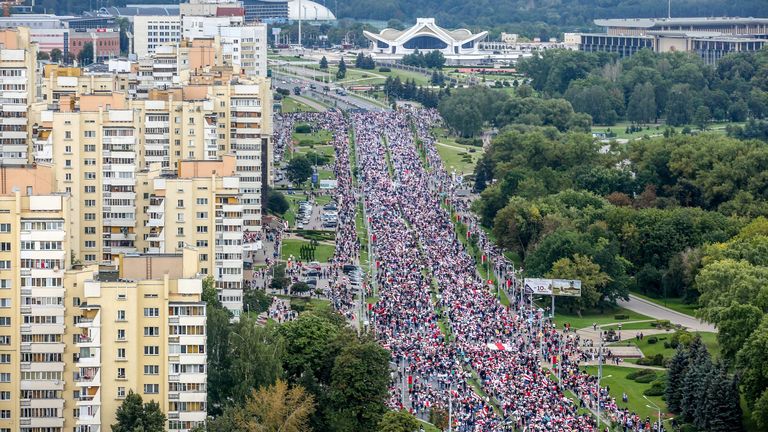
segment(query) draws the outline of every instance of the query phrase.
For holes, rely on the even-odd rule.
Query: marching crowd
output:
[[[586,374],[578,365],[589,358],[574,332],[561,332],[524,296],[511,296],[511,306],[501,305],[489,283],[478,274],[475,261],[456,234],[452,220],[458,216],[470,228],[478,226],[465,201],[454,196],[456,184],[443,167],[430,129],[441,121],[435,110],[407,110],[391,112],[352,112],[347,119],[340,113],[302,114],[301,121],[312,121],[323,129],[332,130],[336,157],[335,173],[338,180],[339,229],[333,262],[335,270],[358,259],[360,246],[355,227],[358,192],[363,197],[377,269],[375,276],[379,297],[372,311],[372,324],[377,338],[392,354],[391,407],[407,409],[424,419],[435,405],[450,411],[455,431],[597,431],[594,419],[578,408],[598,408],[626,431],[656,431],[656,423],[617,407],[607,388],[598,388],[596,377]],[[481,251],[494,265],[495,275],[509,278],[509,287],[516,291],[513,266],[479,228],[476,237]],[[350,317],[354,314],[354,294],[341,279],[331,287],[329,296],[335,308]],[[348,130],[353,129],[357,182],[353,181]],[[578,395],[579,404],[563,395],[566,388]],[[543,363],[551,363],[551,372],[544,371]],[[560,385],[549,373],[561,377]]]

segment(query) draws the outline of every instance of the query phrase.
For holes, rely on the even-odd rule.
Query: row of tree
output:
[[[383,90],[389,101],[400,100],[416,101],[428,108],[433,108],[437,107],[440,100],[450,94],[449,88],[442,88],[439,90],[435,90],[416,85],[415,80],[411,79],[404,82],[398,76],[394,78],[388,76],[384,83]]]
[[[589,114],[596,124],[611,125],[622,119],[637,123],[653,123],[664,117],[667,124],[676,125],[694,124],[704,128],[710,120],[742,122],[748,118],[762,118],[768,116],[768,48],[757,53],[735,53],[724,57],[715,68],[706,64],[696,55],[679,52],[658,54],[646,49],[620,61],[614,54],[563,50],[548,50],[521,62],[517,68],[531,78],[534,89],[550,97],[565,97],[577,111]]]
[[[215,417],[206,424],[207,431],[233,431],[278,430],[273,424],[278,421],[282,431],[343,431],[376,430],[386,413],[389,377],[389,354],[367,335],[358,336],[348,325],[342,316],[332,311],[311,309],[301,314],[298,319],[282,325],[270,324],[260,326],[246,314],[238,322],[230,323],[231,314],[219,303],[212,279],[207,279],[204,285],[204,299],[207,303],[208,397],[209,415]]]
[[[441,69],[445,64],[446,59],[445,58],[441,51],[435,50],[429,52],[425,54],[417,49],[414,53],[403,56],[400,62],[405,65],[413,66],[432,69]]]
[[[713,363],[710,354],[698,336],[687,347],[680,345],[670,362],[667,377],[667,385],[664,396],[669,411],[678,414],[680,422],[692,424],[699,430],[713,432],[730,432],[742,430],[742,412],[739,402],[739,389],[737,379],[729,373],[727,365],[723,362]]]
[[[507,91],[480,86],[456,90],[448,97],[441,99],[438,108],[447,126],[456,133],[464,137],[471,137],[479,134],[485,125],[501,128],[509,125],[518,124],[534,126],[553,126],[561,131],[573,130],[586,132],[590,130],[592,123],[589,115],[575,112],[570,103],[565,99],[553,98],[549,99],[538,97],[529,86],[523,85],[515,89],[515,94],[511,94]]]

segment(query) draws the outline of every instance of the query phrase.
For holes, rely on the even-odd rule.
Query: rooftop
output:
[[[761,24],[768,25],[768,18],[740,17],[681,17],[679,18],[641,18],[619,19],[599,19],[593,20],[595,24],[602,27],[653,28],[657,26],[670,25],[696,25]]]

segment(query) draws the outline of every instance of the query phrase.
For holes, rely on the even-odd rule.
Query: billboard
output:
[[[557,296],[576,297],[581,297],[581,280],[573,280],[553,279],[552,282],[552,287],[553,295]]]
[[[525,291],[531,293],[535,295],[552,295],[552,279],[526,278],[524,281]]]
[[[525,278],[524,283],[526,292],[536,295],[547,295],[573,297],[581,297],[581,280],[575,280],[553,279]]]

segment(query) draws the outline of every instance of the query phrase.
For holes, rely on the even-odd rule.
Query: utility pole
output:
[[[668,0],[668,18],[671,19],[671,0]]]
[[[299,14],[298,27],[298,43],[299,47],[302,47],[302,9],[301,0],[299,0],[298,3]]]

